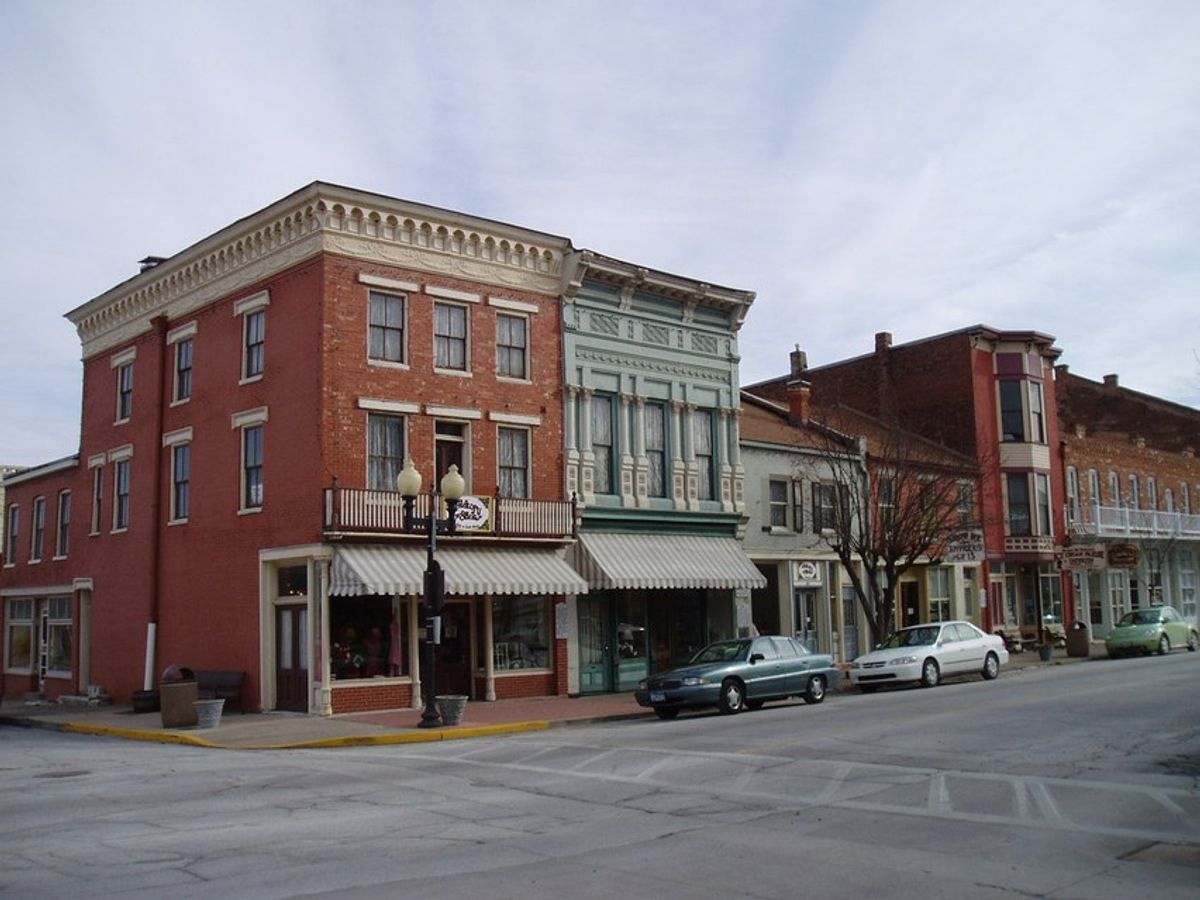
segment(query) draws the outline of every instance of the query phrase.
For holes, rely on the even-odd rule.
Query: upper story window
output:
[[[242,317],[242,335],[241,383],[262,379],[265,369],[265,350],[266,310],[270,302],[269,292],[263,291],[236,302],[233,308],[234,315]]]
[[[1030,438],[1033,443],[1046,443],[1043,385],[1039,382],[1028,382],[1030,417]]]
[[[104,482],[103,455],[99,458],[101,464],[91,464],[93,484],[90,534],[95,535],[100,533],[102,518],[102,510],[104,491]]]
[[[1136,474],[1129,475],[1130,492],[1129,501],[1130,508],[1135,509],[1141,509],[1141,497],[1139,480]]]
[[[813,531],[818,534],[826,530],[834,530],[836,526],[836,505],[837,487],[834,483],[819,482],[812,484],[812,519]]]
[[[1147,489],[1148,509],[1153,510],[1158,510],[1158,491],[1156,478],[1152,476],[1147,479]]]
[[[1004,379],[999,382],[1001,425],[1002,442],[1028,442],[1045,444],[1047,438],[1044,402],[1044,387],[1040,381]]]
[[[119,366],[117,372],[117,400],[116,419],[117,423],[129,420],[132,414],[133,392],[133,379],[134,373],[132,360]]]
[[[451,465],[456,466],[458,470],[470,484],[471,472],[469,464],[471,460],[470,445],[470,430],[467,422],[448,420],[437,420],[434,427],[435,437],[435,483],[440,484],[440,480],[448,471]]]
[[[1029,477],[1028,473],[1008,473],[1007,478],[1008,498],[1008,522],[1010,535],[1019,536],[1027,536],[1033,533],[1030,498]]]
[[[405,417],[397,415],[370,413],[368,417],[368,489],[396,491],[396,480],[402,468],[405,454]]]
[[[1191,502],[1189,486],[1186,482],[1181,482],[1179,486],[1180,490],[1180,494],[1181,510],[1183,514],[1191,514]]]
[[[1099,473],[1094,469],[1089,469],[1087,474],[1089,494],[1089,502],[1094,505],[1100,505],[1102,501]]]
[[[180,341],[176,344],[175,355],[174,382],[173,402],[182,403],[190,399],[192,392],[193,354],[193,338],[188,338]]]
[[[665,404],[658,402],[647,402],[644,408],[644,444],[647,463],[647,491],[649,496],[661,498],[667,496],[667,425]]]
[[[126,530],[129,526],[130,516],[130,495],[131,459],[117,459],[114,465],[114,495],[113,528],[114,532]]]
[[[596,393],[591,400],[591,441],[594,460],[593,468],[594,490],[597,494],[614,494],[613,480],[614,448],[615,437],[614,424],[614,405],[615,399],[612,395]]]
[[[402,364],[406,362],[406,295],[371,291],[369,295],[369,360]]]
[[[716,482],[715,471],[714,432],[714,412],[709,409],[698,409],[693,411],[694,454],[697,466],[697,495],[700,500],[716,500],[715,486]]]
[[[58,497],[57,534],[55,552],[55,558],[66,558],[69,553],[69,542],[71,515],[71,491],[65,490],[60,492]]]
[[[1079,489],[1078,473],[1076,467],[1070,466],[1067,470],[1068,513],[1071,520],[1076,522],[1081,516],[1081,507]]]
[[[20,530],[20,509],[18,504],[12,504],[8,507],[5,531],[6,540],[5,557],[5,566],[11,566],[15,564]]]
[[[31,537],[30,562],[39,562],[42,558],[44,545],[46,507],[44,495],[34,498],[31,519]]]
[[[262,508],[264,500],[264,431],[262,423],[242,428],[242,490],[241,495],[243,511],[257,510]]]
[[[1164,490],[1164,508],[1167,513],[1175,513],[1175,499],[1173,491],[1169,488]]]
[[[512,497],[530,497],[530,487],[529,430],[522,428],[498,427],[499,484],[501,496]]]
[[[1038,473],[1034,476],[1036,506],[1039,534],[1048,536],[1052,534],[1050,492],[1049,475]]]
[[[172,447],[172,486],[170,516],[171,522],[185,522],[189,518],[190,510],[190,443],[181,443]]]
[[[528,353],[528,319],[523,316],[507,314],[497,314],[497,374],[502,377],[525,380],[529,378]]]
[[[771,529],[786,529],[788,525],[788,499],[789,481],[784,479],[773,479],[769,479],[768,512],[768,524]]]
[[[1108,477],[1109,504],[1113,507],[1121,507],[1120,479],[1118,473],[1110,471]]]
[[[466,371],[468,367],[468,308],[457,304],[438,302],[434,304],[435,314],[435,367],[441,369]]]
[[[895,520],[895,515],[897,499],[897,486],[895,478],[890,476],[880,476],[877,481],[877,500],[879,511],[880,523],[885,527],[890,528]]]
[[[974,487],[972,483],[967,481],[959,481],[957,485],[957,500],[956,505],[960,527],[967,527],[975,524],[974,507]]]
[[[1022,381],[1005,380],[1000,382],[1000,396],[1002,440],[1006,442],[1024,442],[1026,438],[1023,403],[1022,402]]]

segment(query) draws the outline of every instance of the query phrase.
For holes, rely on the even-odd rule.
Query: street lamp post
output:
[[[435,697],[435,644],[440,643],[440,619],[444,595],[444,572],[435,557],[438,532],[453,534],[456,530],[456,508],[465,491],[465,479],[452,464],[440,482],[440,496],[446,500],[448,517],[443,521],[439,520],[439,491],[429,491],[430,503],[429,516],[419,518],[414,516],[414,503],[421,489],[422,477],[410,458],[406,458],[404,466],[397,478],[397,488],[402,497],[404,531],[409,532],[424,530],[426,534],[427,563],[424,577],[423,618],[425,625],[425,635],[422,646],[421,681],[424,691],[424,709],[418,727],[430,728],[442,724]]]

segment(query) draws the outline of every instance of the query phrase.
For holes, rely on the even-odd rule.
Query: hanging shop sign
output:
[[[985,557],[984,534],[982,529],[961,529],[951,534],[947,539],[945,552],[942,557],[944,561],[951,563],[958,563],[981,562]]]
[[[1103,569],[1106,564],[1106,553],[1104,547],[1093,545],[1076,545],[1063,548],[1059,558],[1059,565],[1062,570],[1096,570]]]
[[[1136,544],[1126,543],[1114,543],[1107,546],[1107,567],[1114,568],[1133,569],[1138,567],[1140,559],[1139,549]]]
[[[456,528],[466,530],[491,531],[491,497],[484,497],[464,496],[458,502],[455,513],[455,522]]]
[[[819,563],[812,561],[800,561],[794,563],[793,577],[794,587],[819,587],[823,585]]]

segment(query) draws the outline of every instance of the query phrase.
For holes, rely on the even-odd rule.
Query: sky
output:
[[[1200,8],[1195,0],[795,2],[522,2],[305,2],[3,0],[0,11],[0,281],[0,464],[35,465],[77,452],[81,395],[80,341],[64,314],[134,274],[143,255],[168,256],[317,179],[566,235],[575,245],[653,268],[758,294],[740,335],[742,384],[784,374],[797,344],[814,366],[871,351],[878,330],[900,343],[980,323],[1053,334],[1073,372],[1096,380],[1115,372],[1124,386],[1196,407],[1200,402]]]

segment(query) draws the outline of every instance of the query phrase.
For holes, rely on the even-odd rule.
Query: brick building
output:
[[[1117,375],[1106,375],[1102,382],[1087,380],[1058,365],[1055,375],[1059,419],[1062,425],[1066,494],[1065,518],[1072,546],[1064,559],[1070,571],[1069,596],[1079,618],[1089,622],[1097,635],[1106,634],[1123,613],[1139,607],[1162,604],[1173,605],[1189,620],[1197,620],[1197,572],[1200,567],[1200,461],[1195,457],[1200,440],[1200,411],[1121,387]]]
[[[1065,538],[1061,507],[1064,491],[1053,369],[1060,352],[1050,336],[1032,331],[1007,331],[979,325],[895,346],[887,332],[876,334],[874,353],[806,370],[814,391],[829,400],[842,402],[884,422],[894,422],[971,458],[982,472],[980,514],[986,555],[980,588],[980,623],[986,629],[1018,629],[1032,638],[1042,622],[1063,623],[1062,582],[1056,559]],[[787,376],[747,387],[748,392],[786,403]]]
[[[570,245],[564,238],[337,186],[315,183],[165,259],[149,257],[138,274],[69,313],[83,348],[83,418],[79,455],[7,479],[6,522],[13,523],[0,568],[4,629],[4,694],[57,696],[99,685],[119,701],[152,684],[166,664],[245,671],[244,706],[322,712],[418,705],[417,647],[425,539],[403,533],[394,476],[409,455],[431,485],[454,463],[465,476],[484,528],[444,539],[439,553],[448,581],[436,690],[482,698],[566,692],[566,641],[559,635],[564,596],[587,589],[564,559],[575,530],[575,509],[564,491],[560,292]]]

